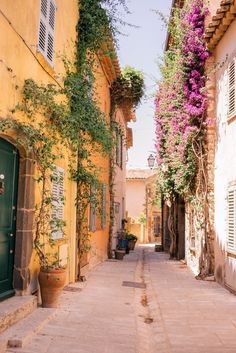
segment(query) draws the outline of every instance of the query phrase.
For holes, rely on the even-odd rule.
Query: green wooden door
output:
[[[13,273],[14,261],[15,243],[16,221],[16,209],[17,195],[18,175],[19,155],[17,149],[11,144],[0,138],[0,301],[14,295],[13,284]]]

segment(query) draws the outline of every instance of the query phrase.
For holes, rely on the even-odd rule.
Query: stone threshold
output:
[[[34,311],[37,307],[37,297],[35,296],[29,295],[27,296],[15,296],[6,300],[2,302],[0,302],[0,333],[1,333],[16,323],[21,320]]]

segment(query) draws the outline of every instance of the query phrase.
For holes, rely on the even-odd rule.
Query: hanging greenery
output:
[[[122,70],[121,74],[117,79],[117,80],[113,82],[111,90],[112,94],[112,97],[114,104],[121,105],[128,104],[134,111],[140,103],[142,98],[144,94],[144,76],[142,72],[135,69],[129,66],[127,66]]]

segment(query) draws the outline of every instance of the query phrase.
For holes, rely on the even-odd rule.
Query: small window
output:
[[[116,137],[116,163],[121,169],[123,166],[123,138],[122,134],[118,131],[117,130]]]
[[[190,209],[189,214],[189,238],[190,246],[190,250],[194,250],[195,252],[196,244],[196,239],[194,225],[194,210],[192,209]]]
[[[52,0],[41,0],[39,28],[38,49],[51,65],[53,63],[54,51],[54,36],[55,26],[56,10],[56,6],[54,1]]]
[[[51,236],[53,240],[55,240],[63,238],[63,234],[64,214],[64,180],[65,174],[63,169],[62,168],[56,167],[53,173],[52,180],[52,211],[51,218],[52,216],[51,227]]]
[[[228,97],[227,101],[228,105],[228,117],[229,119],[235,116],[236,114],[236,67],[235,58],[231,63],[228,68],[228,88],[227,93]]]
[[[96,231],[96,188],[93,186],[91,186],[90,193],[90,208],[89,223],[89,227],[90,231]]]
[[[228,253],[231,253],[236,254],[236,185],[235,185],[228,190],[228,228],[227,245],[227,249]]]
[[[160,216],[155,215],[153,218],[153,232],[155,237],[157,237],[159,235],[160,231]]]
[[[103,184],[102,189],[102,204],[101,221],[102,229],[105,229],[106,227],[106,189],[107,189],[105,184]]]

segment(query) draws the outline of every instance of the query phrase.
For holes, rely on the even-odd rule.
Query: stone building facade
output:
[[[185,261],[197,276],[201,270],[203,264],[210,261],[208,273],[215,276],[216,281],[234,291],[236,290],[236,193],[236,161],[235,157],[236,111],[236,45],[234,40],[236,33],[236,0],[211,0],[208,4],[209,12],[205,27],[205,40],[211,55],[206,64],[208,104],[207,113],[207,131],[204,149],[205,153],[204,166],[205,174],[203,175],[205,182],[206,201],[201,224],[199,220],[197,207],[185,201]],[[167,221],[169,209],[164,203],[163,210],[163,220],[164,248],[168,251],[168,232]],[[174,1],[172,6],[182,6],[184,2]],[[209,258],[206,260],[206,246]],[[168,36],[167,47],[169,42]]]
[[[209,6],[210,10],[209,22],[206,29],[205,37],[215,63],[213,91],[215,114],[214,124],[215,130],[214,167],[213,171],[214,177],[214,202],[215,224],[215,277],[218,282],[234,291],[236,290],[236,211],[235,189],[236,171],[235,145],[236,123],[236,73],[235,69],[236,65],[236,45],[234,40],[236,33],[236,1],[211,1]]]
[[[25,80],[31,79],[38,85],[52,84],[61,89],[66,72],[61,56],[64,52],[68,61],[73,62],[77,40],[77,33],[76,29],[79,19],[79,0],[27,0],[23,1],[19,0],[13,2],[2,0],[0,6],[0,34],[1,38],[0,49],[0,86],[1,90],[0,111],[0,119],[10,118],[20,122],[26,121],[22,113],[18,112],[13,116],[12,111],[22,99],[22,90]],[[40,190],[34,178],[38,175],[37,167],[30,152],[17,140],[17,131],[10,129],[4,132],[0,131],[0,283],[0,301],[17,293],[21,295],[35,293],[38,289],[38,282],[39,262],[33,247],[33,243],[35,232],[35,207],[40,201]],[[76,189],[76,182],[72,181],[70,175],[70,155],[67,148],[60,146],[63,157],[55,161],[56,170],[62,175],[61,192],[65,201],[61,203],[62,214],[61,221],[65,221],[64,234],[55,239],[55,247],[58,260],[66,267],[67,275],[67,283],[77,281],[78,266],[78,240],[76,232],[76,211],[75,207]],[[103,220],[88,210],[86,226],[93,224],[91,228],[91,251],[84,257],[82,266],[87,270],[107,258],[110,227],[110,157],[98,152],[93,158],[93,162],[101,172],[99,177],[103,187]],[[120,75],[120,68],[116,52],[111,58],[106,55],[98,55],[94,71],[96,101],[109,126],[110,123],[111,97],[110,89],[112,82]],[[36,122],[46,121],[47,117],[38,115]],[[126,128],[123,115],[119,112],[122,122]],[[122,190],[124,190],[124,176],[122,176]],[[125,130],[130,139],[130,131]],[[124,151],[124,170],[126,160]],[[125,140],[121,147],[125,149]]]

